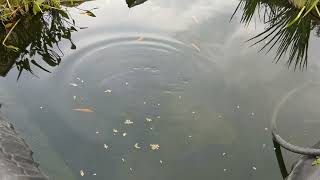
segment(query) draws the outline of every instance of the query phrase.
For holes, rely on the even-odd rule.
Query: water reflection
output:
[[[50,10],[44,14],[31,17],[31,15],[22,19],[9,37],[5,44],[13,45],[19,49],[18,52],[1,45],[0,48],[0,75],[5,76],[15,65],[19,72],[18,79],[23,71],[27,71],[33,74],[33,69],[37,67],[49,73],[50,71],[46,69],[46,66],[54,67],[60,64],[63,53],[59,47],[59,42],[63,40],[68,40],[71,45],[71,49],[76,49],[76,45],[72,42],[71,35],[73,32],[77,31],[74,20],[65,12],[60,10]],[[7,31],[4,26],[0,26],[0,40],[3,40],[7,33]]]
[[[228,22],[237,1],[213,0],[154,0],[146,2],[129,10],[125,1],[113,0],[98,0],[81,6],[81,8],[99,8],[95,13],[97,17],[75,16],[76,22],[91,27],[73,34],[72,38],[77,45],[77,50],[68,52],[69,46],[61,48],[65,55],[58,66],[47,76],[43,75],[40,79],[25,78],[17,84],[11,74],[0,80],[1,86],[16,100],[16,105],[8,106],[5,102],[3,110],[31,144],[44,169],[53,179],[66,180],[83,178],[120,180],[125,179],[149,179],[160,180],[183,179],[187,180],[202,179],[280,179],[280,174],[277,168],[268,128],[270,114],[276,101],[288,90],[312,76],[312,74],[293,74],[270,63],[270,57],[256,54],[254,49],[250,50],[242,46],[245,39],[256,31],[252,29],[244,30],[241,24]],[[87,113],[72,110],[88,108],[94,111]],[[150,148],[150,144],[159,144],[160,148],[155,151]],[[86,177],[81,177],[80,170],[84,171]],[[43,70],[35,69],[35,74]],[[124,124],[128,120],[134,124]]]
[[[258,18],[264,23],[266,27],[264,31],[250,39],[255,41],[253,45],[260,43],[262,46],[261,50],[265,49],[268,53],[273,47],[277,47],[275,59],[278,62],[282,57],[289,58],[287,62],[288,66],[292,65],[296,68],[300,68],[302,69],[307,67],[308,59],[308,51],[310,35],[313,30],[316,30],[316,35],[319,36],[320,27],[319,22],[320,18],[316,11],[312,11],[307,15],[298,19],[295,23],[291,24],[297,17],[300,12],[300,9],[294,7],[290,1],[284,0],[285,1],[272,0],[268,1],[262,0],[241,0],[239,3],[236,11],[240,9],[242,12],[241,22],[242,22],[248,25],[256,14],[258,14]],[[287,52],[289,56],[285,56]]]

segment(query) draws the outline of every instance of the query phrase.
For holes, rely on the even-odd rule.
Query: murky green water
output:
[[[65,180],[80,179],[107,179],[112,180],[139,179],[182,179],[186,180],[203,179],[260,179],[281,179],[272,144],[269,127],[273,108],[285,93],[305,82],[311,80],[318,82],[320,76],[319,65],[316,61],[318,45],[315,39],[311,40],[309,69],[304,72],[294,72],[282,63],[276,64],[272,63],[273,55],[258,54],[256,48],[249,48],[245,41],[262,29],[263,25],[258,24],[244,28],[237,17],[230,24],[229,19],[238,1],[208,0],[153,0],[129,10],[124,1],[114,0],[99,0],[79,5],[83,8],[91,8],[98,7],[95,18],[81,15],[74,8],[70,13],[80,27],[89,27],[72,33],[72,39],[78,48],[70,51],[70,43],[64,40],[60,44],[60,49],[64,54],[60,65],[54,68],[44,65],[52,74],[33,67],[34,75],[24,71],[17,82],[17,69],[12,69],[5,78],[0,79],[0,102],[3,102],[2,114],[9,119],[34,150],[36,159],[41,163],[41,168],[53,179]],[[281,110],[279,126],[281,133],[292,142],[301,145],[313,145],[318,139],[319,112],[317,108],[320,100],[317,96],[319,87],[310,85],[307,90],[298,94]],[[297,157],[288,154],[288,165]],[[152,150],[150,144],[159,145],[158,149]],[[81,112],[74,109],[85,110],[94,112]],[[80,170],[84,171],[84,177],[80,176]]]

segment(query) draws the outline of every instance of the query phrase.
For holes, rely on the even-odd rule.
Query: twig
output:
[[[11,9],[11,4],[10,6],[9,0],[6,0],[6,1],[8,5],[9,9]]]
[[[12,32],[13,30],[17,25],[20,21],[22,19],[18,19],[20,20],[17,20],[13,27],[12,27],[6,36],[2,43],[5,47],[7,45],[5,43]]]

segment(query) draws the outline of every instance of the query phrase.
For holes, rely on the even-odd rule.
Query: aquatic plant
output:
[[[255,40],[254,45],[264,42],[263,43],[261,50],[267,49],[267,53],[276,46],[277,46],[275,61],[277,62],[288,53],[288,60],[287,62],[288,66],[293,65],[295,69],[298,68],[303,69],[307,67],[308,59],[308,51],[310,34],[313,29],[318,28],[319,30],[320,14],[318,8],[319,0],[240,0],[235,13],[241,9],[242,13],[241,21],[247,25],[250,23],[255,14],[258,14],[260,20],[267,25],[266,26],[265,30],[261,33],[253,37],[249,41]]]

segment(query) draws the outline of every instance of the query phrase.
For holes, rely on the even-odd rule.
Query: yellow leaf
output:
[[[12,27],[13,23],[7,23],[6,25],[5,23],[5,28],[8,29]]]

